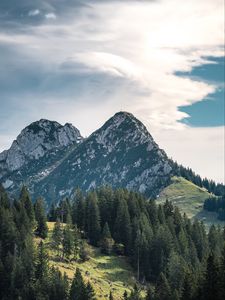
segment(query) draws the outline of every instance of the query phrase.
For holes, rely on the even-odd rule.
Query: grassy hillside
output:
[[[111,256],[103,255],[98,248],[93,247],[89,245],[90,258],[87,262],[82,262],[70,261],[72,262],[59,261],[59,260],[54,252],[51,248],[50,239],[52,231],[54,224],[53,222],[48,222],[49,231],[49,235],[45,242],[48,246],[50,258],[50,264],[58,267],[62,273],[66,273],[71,280],[74,275],[76,267],[79,267],[85,280],[90,281],[93,286],[95,290],[97,299],[108,299],[110,290],[112,291],[115,299],[122,299],[122,296],[125,290],[130,291],[133,286],[135,282],[134,273],[130,265],[125,257],[121,257],[112,255]]]
[[[189,218],[193,219],[196,218],[203,221],[208,226],[213,223],[214,224],[219,224],[224,225],[225,223],[217,219],[216,213],[212,213],[204,210],[203,209],[204,200],[208,198],[211,194],[205,189],[199,187],[187,180],[181,177],[172,177],[172,183],[161,192],[157,200],[157,203],[163,203],[167,199],[180,209],[181,212],[185,212]]]

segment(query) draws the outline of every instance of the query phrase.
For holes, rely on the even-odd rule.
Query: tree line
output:
[[[204,203],[204,209],[212,212],[216,212],[219,220],[224,221],[225,219],[225,196],[220,196],[222,197],[211,197],[205,200]]]
[[[224,196],[225,194],[225,186],[221,183],[215,183],[215,181],[207,179],[208,178],[201,178],[201,176],[197,175],[191,168],[187,168],[181,165],[180,165],[176,162],[171,161],[172,166],[173,164],[173,169],[174,175],[183,177],[188,180],[190,181],[198,186],[206,189],[211,193],[218,196]]]

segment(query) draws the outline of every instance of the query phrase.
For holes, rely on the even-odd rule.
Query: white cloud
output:
[[[34,9],[36,10],[32,10],[28,12],[28,16],[33,16],[31,17],[36,16],[40,14],[40,10],[38,9]]]
[[[53,13],[48,13],[45,15],[46,19],[56,19],[56,15]]]

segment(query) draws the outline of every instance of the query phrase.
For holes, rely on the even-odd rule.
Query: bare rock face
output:
[[[103,125],[100,129],[95,132],[80,145],[70,153],[70,155],[47,177],[42,180],[39,186],[36,186],[36,193],[43,194],[47,199],[50,193],[52,198],[58,198],[69,195],[73,192],[74,188],[78,186],[85,191],[95,188],[102,185],[109,185],[113,187],[124,187],[135,191],[139,191],[151,197],[156,196],[160,189],[168,184],[172,173],[172,166],[164,151],[159,148],[144,125],[131,114],[126,112],[121,112],[116,114]]]
[[[72,194],[74,189],[79,186],[84,191],[104,185],[109,185],[116,188],[122,187],[141,192],[150,197],[154,197],[158,194],[160,190],[168,184],[172,175],[172,164],[165,153],[154,141],[152,137],[144,125],[131,114],[126,112],[119,112],[112,117],[99,129],[92,134],[86,139],[82,138],[78,130],[70,124],[60,125],[59,123],[46,120],[41,120],[32,124],[25,128],[13,143],[10,149],[0,154],[0,174],[2,183],[12,194],[19,190],[23,182],[27,184],[32,194],[36,197],[40,195],[46,198],[47,202],[50,202]]]
[[[43,119],[33,123],[26,127],[18,136],[16,140],[14,140],[9,150],[3,151],[0,155],[0,178],[9,173],[21,169],[25,165],[34,160],[37,160],[43,157],[50,152],[54,150],[56,151],[64,148],[69,146],[73,144],[77,144],[83,140],[78,129],[68,123],[63,126],[56,122]]]

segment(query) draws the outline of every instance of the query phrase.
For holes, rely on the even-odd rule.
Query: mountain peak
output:
[[[78,143],[83,139],[78,129],[71,124],[65,124],[64,126],[55,121],[51,121],[46,119],[41,119],[36,121],[25,127],[13,142],[9,150],[7,150],[0,154],[0,170],[1,175],[8,171],[14,171],[19,169],[30,160],[36,160],[43,156],[50,151],[54,149],[66,147],[74,143]]]

